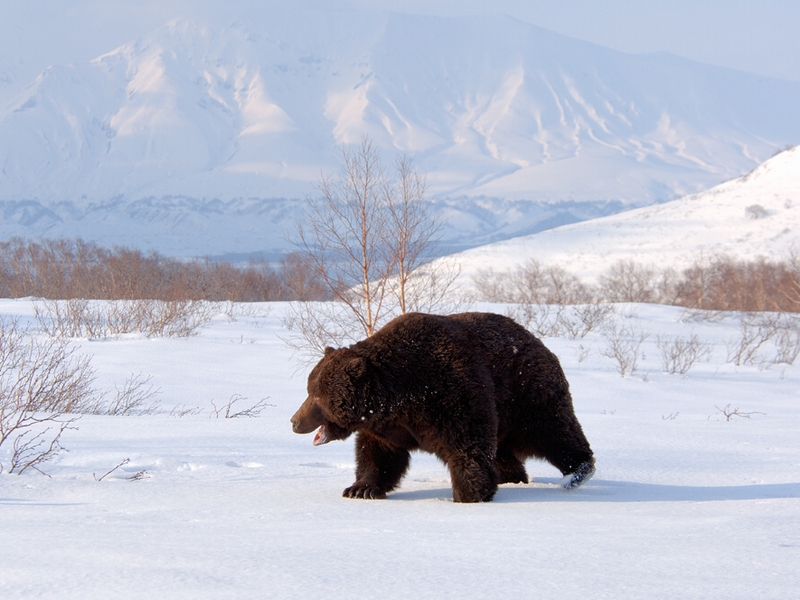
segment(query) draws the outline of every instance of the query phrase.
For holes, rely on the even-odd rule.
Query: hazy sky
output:
[[[504,13],[563,34],[631,53],[666,51],[702,62],[800,81],[800,0],[604,0],[546,0],[351,0],[352,5],[396,7],[401,4],[409,11],[440,14],[487,13]]]
[[[579,0],[308,0],[137,0],[0,0],[0,60],[0,64],[25,63],[30,67],[43,62],[72,62],[89,60],[153,29],[170,19],[188,12],[219,11],[242,5],[271,5],[279,9],[288,1],[315,6],[345,6],[442,15],[489,14],[504,13],[563,34],[631,53],[666,51],[695,60],[781,78],[800,80],[800,0]],[[9,56],[21,38],[33,40],[36,56],[22,57]]]

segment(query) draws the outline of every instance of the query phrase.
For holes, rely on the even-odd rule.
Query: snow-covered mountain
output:
[[[565,226],[476,248],[454,255],[461,265],[463,281],[468,281],[479,269],[511,270],[531,258],[548,265],[558,265],[590,282],[618,260],[632,260],[644,266],[683,268],[704,257],[709,259],[721,254],[747,260],[763,257],[777,260],[786,259],[792,251],[800,253],[800,146],[772,157],[749,174],[717,186],[707,191],[658,205],[640,208],[614,215]]]
[[[640,205],[671,199],[743,173],[786,144],[800,142],[800,84],[703,65],[668,55],[629,55],[565,37],[509,18],[442,18],[369,11],[315,11],[286,8],[259,21],[231,22],[190,13],[87,63],[52,65],[0,107],[0,197],[4,235],[48,236],[73,235],[149,247],[176,254],[219,254],[284,248],[282,237],[320,174],[338,168],[337,148],[369,135],[390,162],[398,152],[413,155],[441,214],[452,218],[447,235],[450,246],[472,245]]]

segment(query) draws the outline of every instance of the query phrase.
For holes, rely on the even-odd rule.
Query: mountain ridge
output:
[[[338,169],[338,148],[369,135],[389,163],[398,152],[413,155],[417,168],[426,174],[434,208],[477,223],[481,198],[498,207],[507,202],[529,202],[528,222],[498,227],[473,243],[544,227],[543,213],[561,212],[555,220],[596,216],[622,208],[666,201],[739,175],[788,142],[800,142],[800,83],[773,80],[665,55],[630,55],[563,36],[510,18],[430,17],[392,13],[284,10],[268,22],[222,25],[197,15],[172,21],[87,63],[51,67],[0,109],[0,202],[14,215],[22,202],[33,212],[52,213],[48,226],[13,218],[2,225],[9,234],[37,237],[70,230],[71,216],[83,213],[80,230],[95,238],[87,220],[95,219],[96,231],[107,226],[95,208],[116,198],[133,216],[140,200],[174,206],[173,198],[186,198],[174,220],[186,219],[194,207],[201,215],[209,204],[257,200],[267,206],[275,199],[277,216],[292,199],[300,210],[321,174]],[[197,232],[177,227],[169,233],[185,241],[169,245],[182,254],[204,253],[191,239]],[[263,235],[231,242],[229,251],[265,251]],[[131,235],[122,243],[143,244],[144,225],[131,216]],[[453,247],[470,243],[468,234],[450,228]],[[232,230],[217,228],[217,238],[236,236],[233,220]],[[504,220],[497,216],[481,221],[486,225]],[[219,242],[210,253],[228,252]],[[454,198],[471,199],[455,208]],[[585,208],[570,212],[568,202]]]

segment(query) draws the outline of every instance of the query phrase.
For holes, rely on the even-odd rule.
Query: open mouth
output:
[[[327,443],[331,440],[327,429],[325,425],[321,425],[317,431],[314,437],[313,441],[313,445],[316,446],[322,445]]]

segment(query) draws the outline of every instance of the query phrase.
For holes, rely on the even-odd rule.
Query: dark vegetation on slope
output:
[[[209,300],[243,302],[328,299],[323,284],[297,254],[286,255],[277,267],[261,261],[243,265],[203,260],[180,260],[122,247],[109,249],[79,240],[46,240],[35,242],[16,238],[0,243],[0,298],[36,297],[54,299],[88,298],[99,299]],[[800,256],[793,255],[779,262],[760,258],[746,262],[723,256],[700,260],[683,271],[645,267],[630,261],[623,261],[609,267],[594,286],[588,285],[562,269],[531,261],[510,272],[483,271],[475,280],[479,300],[563,305],[602,302],[639,302],[668,304],[703,310],[800,312]]]
[[[203,300],[244,302],[323,299],[325,292],[301,259],[295,254],[286,255],[277,267],[262,261],[240,266],[229,263],[204,260],[181,260],[165,257],[155,252],[146,253],[125,247],[109,249],[79,240],[58,239],[35,242],[14,238],[0,243],[0,297],[12,298],[33,297],[52,299],[72,299],[77,298],[123,300],[148,299],[168,301]]]
[[[633,302],[667,304],[702,310],[759,312],[763,311],[800,312],[800,255],[791,255],[786,260],[775,262],[760,258],[747,262],[724,256],[697,260],[692,266],[680,272],[673,269],[659,269],[643,266],[631,261],[621,261],[609,267],[595,286],[588,285],[559,267],[546,266],[536,261],[530,261],[510,272],[483,271],[475,279],[479,298],[488,301],[536,304],[571,305],[604,302]]]

